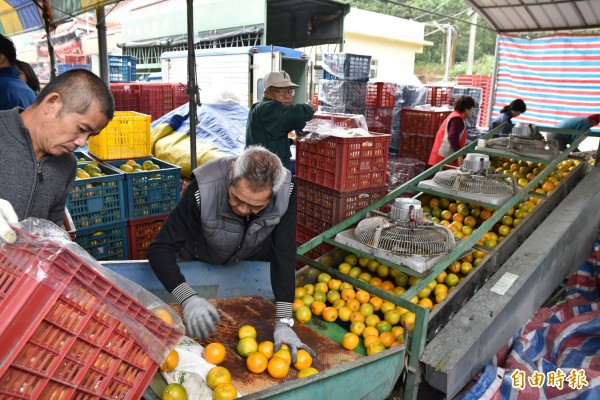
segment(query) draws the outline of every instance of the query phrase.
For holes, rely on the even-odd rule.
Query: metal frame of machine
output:
[[[373,257],[373,254],[356,249],[335,240],[335,236],[340,232],[348,229],[367,216],[369,212],[376,210],[408,191],[440,195],[456,200],[472,202],[470,198],[457,194],[441,193],[417,186],[422,181],[428,179],[445,166],[474,149],[478,142],[472,143],[399,187],[386,196],[299,247],[296,258],[310,267],[326,272],[359,288],[369,291],[375,295],[407,309],[415,313],[416,319],[412,336],[407,348],[408,357],[406,378],[404,382],[404,398],[409,399],[416,398],[420,377],[420,357],[424,349],[428,335],[429,311],[410,302],[413,297],[466,251],[472,248],[482,236],[494,226],[508,210],[526,197],[538,195],[532,193],[538,183],[554,170],[557,165],[569,156],[572,151],[588,136],[600,136],[589,132],[568,131],[541,127],[541,130],[550,132],[555,131],[579,136],[571,146],[550,160],[512,154],[511,158],[528,161],[544,163],[546,168],[501,206],[483,201],[478,202],[484,207],[491,207],[498,211],[474,231],[472,235],[462,241],[427,273],[419,274],[409,268],[385,260],[386,265],[422,279],[399,297],[359,280],[340,273],[335,269],[308,258],[304,254],[321,244],[326,243],[362,256]],[[491,138],[506,125],[502,124],[486,134],[483,139]],[[505,157],[508,155],[487,149],[476,152],[496,156]],[[480,287],[472,284],[469,290],[471,295]],[[432,329],[431,334],[436,334]]]

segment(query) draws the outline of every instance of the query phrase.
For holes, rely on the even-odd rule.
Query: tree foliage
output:
[[[450,65],[453,77],[457,73],[465,73],[468,56],[469,40],[471,28],[471,16],[473,11],[465,1],[461,0],[346,0],[353,7],[417,21],[426,24],[425,35],[425,40],[432,42],[433,46],[426,46],[422,54],[418,54],[415,61],[415,72],[438,70],[438,74],[444,70],[446,53],[446,30],[449,24],[452,30],[452,51],[450,59]],[[474,73],[488,75],[492,73],[494,55],[496,40],[496,33],[490,29],[486,21],[478,17],[474,53]]]

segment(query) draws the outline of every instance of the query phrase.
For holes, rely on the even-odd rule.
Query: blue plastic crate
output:
[[[78,232],[81,229],[99,229],[111,224],[119,222],[126,221],[125,204],[125,174],[101,163],[98,163],[98,167],[106,176],[95,177],[77,180],[75,181],[67,198],[66,206],[72,218],[74,224]],[[79,163],[78,166],[82,168],[88,163]]]
[[[84,69],[90,71],[92,67],[88,64],[58,64],[56,65],[57,69],[57,74],[61,74],[67,71],[75,69]]]
[[[347,80],[367,82],[370,76],[371,60],[371,56],[346,53],[323,53],[323,78],[334,80],[338,79]]]
[[[109,82],[131,82],[136,80],[136,70],[137,58],[130,56],[108,56],[109,78]]]
[[[125,173],[126,213],[127,219],[132,220],[142,218],[146,218],[150,216],[170,213],[177,204],[180,197],[180,167],[168,163],[153,157],[132,159],[142,166],[144,161],[150,160],[155,164],[159,166],[159,170]],[[106,163],[117,169],[128,160],[107,161]]]
[[[99,228],[80,230],[77,231],[76,242],[92,256],[96,259],[104,261],[111,260],[128,260],[128,254],[127,227],[127,221],[109,225]]]

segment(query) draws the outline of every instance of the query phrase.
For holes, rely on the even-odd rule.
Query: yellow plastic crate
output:
[[[89,152],[101,160],[111,160],[147,157],[151,156],[150,128],[151,116],[131,111],[116,111],[114,117],[107,127],[101,131],[99,135],[89,138],[88,143]]]

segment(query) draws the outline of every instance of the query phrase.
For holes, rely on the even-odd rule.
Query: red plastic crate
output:
[[[401,133],[398,157],[405,158],[414,158],[423,161],[427,164],[435,138],[435,136],[429,136]]]
[[[110,83],[110,89],[114,99],[116,111],[139,111],[139,102],[135,88],[138,85],[134,83]]]
[[[145,114],[151,115],[151,119],[154,120],[173,110],[173,88],[171,83],[141,83],[136,85],[135,89],[139,100],[139,112]]]
[[[393,112],[392,108],[367,107],[365,117],[367,124],[369,132],[385,133],[392,134]]]
[[[382,134],[374,133],[368,136],[344,137],[328,136],[322,140],[305,142],[299,139],[296,144],[296,173],[299,178],[321,185],[339,192],[355,191],[379,187],[386,185],[387,179],[386,173],[387,169],[388,152],[391,139],[390,134]]]
[[[364,118],[362,115],[352,114],[321,113],[320,113],[313,114],[313,119],[319,119],[331,121],[334,126],[338,126],[351,129],[354,128],[364,128],[363,124]]]
[[[412,109],[402,109],[401,114],[401,125],[400,132],[401,136],[405,133],[407,134],[429,136],[435,136],[440,126],[447,116],[451,114],[451,111],[436,111]]]
[[[19,230],[17,243],[13,245],[4,244],[0,250],[0,356],[2,360],[0,366],[0,398],[23,399],[140,399],[158,367],[132,336],[123,322],[113,315],[123,313],[144,326],[168,347],[173,347],[182,335],[163,322],[154,314],[63,246],[46,240],[40,240]],[[38,276],[46,276],[42,283]]]
[[[396,83],[380,82],[370,82],[367,89],[367,107],[371,107],[392,108],[396,106],[396,101],[402,97],[397,84]]]
[[[296,241],[297,247],[307,242],[314,237],[316,237],[318,234],[302,226],[297,224],[296,227]],[[333,249],[333,246],[323,243],[310,250],[303,255],[313,260]],[[297,268],[300,268],[304,265],[300,262],[297,262]]]
[[[173,109],[177,108],[184,104],[189,103],[189,96],[187,92],[187,85],[179,83],[172,83],[173,99]]]
[[[314,232],[320,233],[328,229],[351,216],[387,194],[387,185],[372,189],[341,193],[301,179],[297,179],[297,224],[301,225]]]
[[[427,104],[430,104],[435,107],[440,107],[446,105],[453,105],[453,99],[452,95],[453,91],[453,87],[441,86],[427,86]]]
[[[167,218],[168,214],[164,214],[135,220],[128,221],[127,226],[127,231],[129,251],[129,258],[132,260],[140,260],[147,259],[146,252],[149,245],[154,239],[164,222]]]

